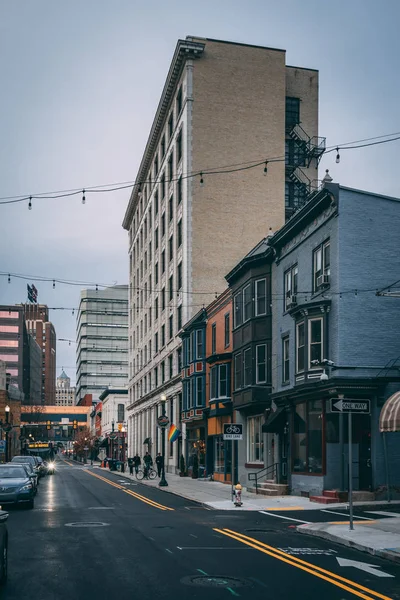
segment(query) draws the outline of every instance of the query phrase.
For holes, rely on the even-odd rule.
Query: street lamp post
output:
[[[9,448],[9,429],[8,431],[9,419],[10,407],[8,404],[5,406],[6,422],[6,462],[10,461],[9,460],[10,455]]]
[[[159,486],[161,487],[165,487],[169,486],[165,478],[165,428],[163,425],[162,430],[162,471],[161,478],[159,482]],[[160,399],[161,403],[162,411],[162,416],[165,416],[165,409],[166,395],[162,394]]]

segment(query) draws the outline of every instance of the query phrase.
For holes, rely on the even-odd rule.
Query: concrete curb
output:
[[[316,537],[334,542],[340,545],[347,546],[378,557],[390,560],[399,564],[400,564],[400,554],[392,552],[389,550],[375,548],[366,546],[355,541],[348,540],[328,532],[321,530],[316,530],[310,529],[308,525],[301,525],[296,528],[299,533]]]

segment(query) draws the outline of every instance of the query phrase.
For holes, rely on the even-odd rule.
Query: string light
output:
[[[265,161],[264,171],[264,175],[267,175],[268,169],[268,161]]]
[[[84,205],[86,201],[85,195],[85,191],[83,188],[82,193],[82,204]]]
[[[200,176],[200,186],[203,187],[204,185],[203,173],[201,171]]]
[[[9,273],[8,275],[8,282],[10,285],[11,282],[11,278]]]
[[[28,209],[31,210],[32,210],[32,196],[29,197]]]
[[[53,288],[54,290],[56,286],[55,285],[55,280],[53,280]]]
[[[339,164],[340,162],[340,156],[339,149],[337,146],[336,151],[337,151],[336,158],[336,163]]]

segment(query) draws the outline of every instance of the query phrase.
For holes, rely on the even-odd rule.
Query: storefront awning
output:
[[[380,432],[400,432],[400,390],[388,398],[385,403],[381,410],[379,424]]]
[[[278,433],[282,430],[285,425],[286,421],[286,408],[281,407],[272,413],[271,413],[266,423],[262,427],[262,431],[265,433]]]

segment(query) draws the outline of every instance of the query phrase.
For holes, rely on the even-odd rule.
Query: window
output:
[[[242,368],[242,357],[240,352],[239,354],[235,355],[234,360],[234,382],[235,390],[237,390],[241,388]]]
[[[252,301],[251,284],[248,284],[243,290],[243,322],[245,322],[251,318],[252,314],[251,307]]]
[[[158,249],[159,245],[159,231],[158,227],[157,227],[154,232],[154,243],[155,249]]]
[[[160,183],[161,193],[161,198],[164,199],[165,197],[166,187],[165,182],[166,184],[165,176],[165,172],[164,172],[161,177]]]
[[[300,102],[299,98],[290,97],[286,97],[285,115],[286,127],[288,129],[290,129],[300,122]]]
[[[164,212],[161,217],[161,237],[164,237],[166,229],[165,216],[165,212]]]
[[[255,416],[247,418],[247,438],[248,442],[247,453],[247,461],[250,463],[264,463],[264,448],[262,428],[263,416]]]
[[[203,406],[203,378],[201,375],[200,377],[196,377],[196,407]]]
[[[322,438],[324,417],[321,399],[295,405],[293,432],[293,471],[303,473],[323,473],[323,451]]]
[[[156,191],[154,197],[154,207],[155,217],[158,213],[159,209],[159,200],[158,191]]]
[[[249,348],[244,351],[243,356],[244,367],[243,378],[243,385],[244,387],[249,386],[252,384],[252,362],[251,349]]]
[[[159,267],[158,262],[156,262],[154,268],[154,276],[155,284],[157,285],[159,282]]]
[[[161,254],[161,273],[163,274],[165,273],[166,263],[165,254],[165,250],[163,250]]]
[[[169,222],[171,222],[173,218],[173,197],[172,195],[169,199],[169,205],[168,212]]]
[[[177,288],[179,292],[182,288],[182,263],[179,263],[177,269]]]
[[[195,359],[199,360],[203,358],[204,351],[203,348],[203,332],[202,330],[198,330],[197,332],[196,330],[196,354]]]
[[[176,110],[178,117],[182,109],[183,101],[182,103],[183,98],[182,85],[177,92],[176,103]]]
[[[180,248],[182,245],[182,219],[180,219],[177,224],[177,248]]]
[[[255,315],[258,316],[265,315],[267,311],[266,298],[266,279],[260,279],[255,282]]]
[[[171,237],[169,239],[169,260],[170,262],[173,258],[173,235],[171,235]]]
[[[158,386],[158,367],[155,367],[154,370],[154,378],[155,388],[159,387]]]
[[[174,126],[174,118],[173,113],[172,111],[168,120],[168,132],[169,140],[171,140],[173,134]]]
[[[0,346],[3,347],[18,347],[19,343],[19,341],[17,340],[5,340],[1,339],[0,342]]]
[[[15,311],[0,311],[0,318],[5,318],[16,319],[19,317],[19,313]]]
[[[161,383],[164,383],[165,381],[165,361],[162,361],[160,366],[161,368]]]
[[[182,158],[182,130],[180,130],[176,141],[176,150],[177,154],[176,159],[177,165],[178,165]]]
[[[308,340],[309,348],[308,352],[309,360],[309,367],[310,369],[318,367],[319,365],[313,364],[313,361],[317,361],[320,363],[323,358],[323,322],[322,318],[317,318],[308,320]]]
[[[177,359],[178,373],[180,373],[182,369],[182,347],[179,347],[177,350]]]
[[[156,179],[158,173],[159,167],[158,156],[156,156],[154,162],[154,178]]]
[[[173,153],[172,150],[168,159],[168,176],[169,182],[172,182],[174,173],[173,164]]]
[[[226,349],[229,346],[230,342],[230,314],[226,314],[224,318],[224,343]]]
[[[159,310],[159,303],[158,296],[155,300],[155,320],[159,319],[158,318]]]
[[[304,358],[305,350],[305,326],[304,322],[302,322],[297,324],[296,329],[296,372],[299,373],[304,371],[305,357]]]
[[[182,327],[182,306],[179,306],[177,310],[177,331],[179,331]]]
[[[171,275],[169,279],[169,300],[170,302],[173,298],[173,275]]]
[[[300,207],[305,203],[308,192],[307,186],[295,184],[296,183],[289,181],[285,181],[285,208],[290,209],[296,209]]]
[[[165,287],[163,287],[161,291],[161,305],[162,311],[165,310],[166,303],[165,294]]]
[[[182,199],[182,177],[179,177],[178,181],[177,182],[177,201],[178,205],[181,203]]]
[[[161,153],[161,157],[162,159],[165,155],[166,146],[165,133],[162,137],[160,147]]]
[[[124,411],[125,407],[124,404],[118,404],[117,409],[117,422],[119,423],[124,422],[125,417],[124,414],[125,414]]]
[[[168,358],[168,362],[169,378],[171,379],[173,376],[173,355],[171,354]]]
[[[293,304],[295,302],[295,298],[297,294],[298,288],[298,267],[299,266],[295,265],[285,272],[284,277],[284,311],[288,310]]]
[[[215,366],[211,368],[210,373],[210,399],[212,400],[217,398],[218,396],[218,391],[217,387],[218,383],[218,366]]]
[[[161,348],[165,346],[165,324],[163,324],[161,328]]]
[[[234,326],[235,328],[241,325],[243,320],[243,312],[242,293],[238,292],[234,297]]]
[[[218,365],[219,384],[218,397],[221,398],[229,397],[230,393],[228,374],[229,369],[227,364]]]
[[[314,250],[313,257],[313,280],[314,292],[320,289],[329,285],[330,265],[330,241],[326,241],[325,243],[321,244],[318,248]]]
[[[290,378],[290,357],[289,352],[290,348],[289,343],[289,336],[282,339],[282,379],[283,383],[289,382]]]
[[[214,323],[212,324],[211,337],[211,353],[214,354],[216,353],[216,323]]]
[[[173,337],[173,315],[170,315],[169,320],[169,339],[170,341]]]
[[[266,344],[256,345],[256,383],[260,384],[261,383],[266,383],[267,379],[267,372],[266,357],[267,349]]]
[[[306,166],[306,146],[305,142],[298,142],[295,140],[289,139],[285,139],[285,165],[296,167],[301,166],[299,167]]]

